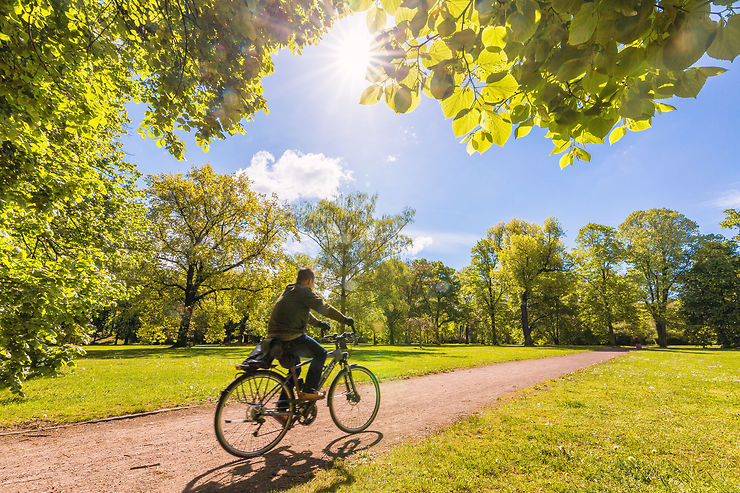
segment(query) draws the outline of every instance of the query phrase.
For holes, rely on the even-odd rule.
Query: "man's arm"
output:
[[[322,315],[345,325],[349,319],[331,305],[326,302],[309,288],[306,288],[304,296],[304,301],[308,307]],[[313,324],[310,320],[314,318],[309,312],[309,323]]]

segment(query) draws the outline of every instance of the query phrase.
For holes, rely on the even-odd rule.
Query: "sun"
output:
[[[367,30],[363,22],[347,22],[337,26],[327,44],[330,52],[330,58],[331,72],[340,79],[343,85],[357,87],[368,84],[365,77],[368,66],[372,63],[372,49],[373,37]]]

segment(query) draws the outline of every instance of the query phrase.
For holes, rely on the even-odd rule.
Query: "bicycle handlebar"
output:
[[[329,342],[336,342],[352,338],[355,336],[355,332],[345,332],[341,334],[339,334],[335,333],[324,337],[325,340]]]

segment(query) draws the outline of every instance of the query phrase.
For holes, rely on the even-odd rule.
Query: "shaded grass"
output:
[[[176,406],[196,404],[216,400],[221,390],[235,377],[234,364],[241,362],[253,347],[202,346],[186,349],[168,349],[162,346],[135,346],[89,346],[85,357],[79,359],[75,368],[68,369],[59,377],[42,377],[29,380],[25,387],[28,399],[18,399],[6,390],[0,390],[0,427],[18,427],[73,422]],[[400,378],[495,362],[537,358],[566,354],[586,350],[590,348],[541,347],[537,348],[448,345],[420,348],[404,346],[360,346],[350,346],[351,362],[367,365],[380,379]]]
[[[340,468],[323,472],[312,482],[294,491],[397,491],[420,492],[475,491],[566,491],[599,492],[603,491],[740,492],[740,351],[666,350],[655,349],[630,353],[623,357],[518,393],[498,407],[455,424],[451,428],[417,444],[409,444],[375,457],[361,454],[342,463]]]

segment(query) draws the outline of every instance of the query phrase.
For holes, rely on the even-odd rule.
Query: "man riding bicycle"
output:
[[[344,315],[313,292],[315,281],[315,273],[309,268],[304,267],[298,270],[296,282],[287,286],[274,305],[268,324],[268,337],[291,343],[292,350],[297,356],[312,358],[303,388],[298,390],[297,397],[303,400],[318,400],[324,398],[324,393],[317,388],[328,352],[315,340],[305,333],[307,323],[328,331],[330,323],[317,320],[309,311],[313,310],[335,321],[354,327],[353,319]]]

